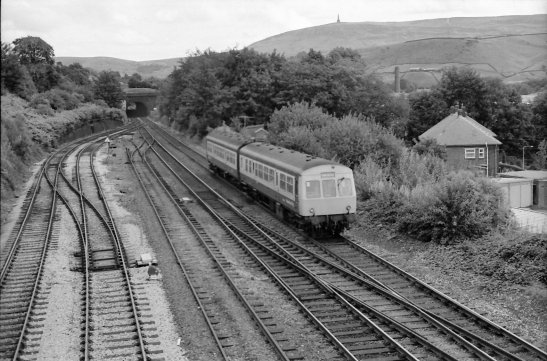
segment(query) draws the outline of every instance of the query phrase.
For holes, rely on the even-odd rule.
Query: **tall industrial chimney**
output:
[[[397,65],[395,68],[395,91],[396,93],[400,93],[401,89],[400,88],[400,77],[399,68]]]

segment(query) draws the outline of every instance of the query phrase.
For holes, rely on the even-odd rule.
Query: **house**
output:
[[[247,126],[241,129],[240,132],[242,134],[246,137],[260,141],[264,141],[267,139],[269,132],[265,129],[263,124],[258,124],[260,125],[253,125]]]
[[[496,176],[498,166],[498,157],[499,147],[502,143],[495,138],[496,134],[473,119],[469,117],[463,109],[455,109],[455,111],[418,137],[420,140],[429,139],[435,139],[439,145],[445,146],[447,163],[451,167],[461,169],[481,170],[489,176]]]

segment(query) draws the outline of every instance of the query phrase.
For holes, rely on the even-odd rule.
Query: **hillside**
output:
[[[178,58],[144,61],[134,61],[108,57],[55,57],[56,62],[60,62],[67,66],[77,62],[86,68],[90,68],[96,71],[101,71],[108,70],[117,71],[123,76],[124,74],[131,75],[134,73],[138,73],[143,77],[150,77],[165,78],[173,71],[173,67],[179,64],[179,63],[182,58]]]
[[[430,39],[411,41],[393,45],[359,50],[368,67],[369,72],[378,74],[387,82],[393,82],[395,66],[399,66],[402,78],[410,81],[421,87],[428,87],[436,83],[440,79],[442,68],[449,66],[470,66],[479,72],[482,76],[499,77],[506,82],[514,82],[545,77],[546,73],[547,56],[546,35],[525,35],[523,36],[511,36],[482,38]],[[428,69],[420,72],[419,69]]]
[[[249,47],[261,52],[271,52],[275,50],[290,57],[312,48],[326,53],[336,47],[349,47],[359,51],[369,66],[369,72],[378,73],[392,80],[394,67],[398,65],[403,73],[404,78],[415,82],[422,87],[434,84],[443,67],[451,65],[470,65],[485,76],[498,76],[507,81],[518,81],[530,78],[544,77],[547,64],[547,14],[540,15],[438,19],[402,22],[376,23],[371,22],[353,23],[334,23],[283,33],[249,45]],[[404,72],[412,68],[424,68],[440,70],[437,75],[433,72],[412,72],[405,76]]]
[[[292,31],[267,38],[248,46],[258,51],[270,53],[275,50],[290,57],[311,48],[326,53],[336,47],[347,47],[355,49],[361,54],[367,64],[369,73],[378,73],[386,82],[392,82],[394,66],[399,66],[404,79],[410,80],[421,87],[428,87],[435,84],[442,68],[451,65],[470,65],[485,76],[497,76],[508,82],[513,82],[544,77],[547,64],[547,13],[538,15],[491,17],[436,19],[402,22],[386,22],[334,23]],[[109,70],[118,71],[121,75],[137,73],[144,77],[166,78],[182,58],[142,61],[135,61],[106,57],[57,57],[56,61],[61,62],[65,65],[77,62],[96,71]],[[407,71],[417,68],[425,68],[433,70],[428,72]]]

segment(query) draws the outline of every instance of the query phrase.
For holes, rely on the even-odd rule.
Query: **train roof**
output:
[[[242,135],[238,133],[225,131],[214,130],[206,136],[206,139],[209,139],[226,147],[231,150],[236,151],[242,145],[247,144],[254,141],[254,140],[247,138]]]
[[[238,133],[222,131],[214,131],[207,136],[207,138],[234,151],[241,147],[241,154],[263,162],[279,169],[283,169],[289,172],[299,174],[309,169],[319,166],[330,165],[344,167],[342,164],[322,158],[316,157],[300,152],[281,147],[264,142],[257,142]]]
[[[262,161],[267,164],[274,166],[279,169],[285,170],[292,173],[300,174],[307,170],[318,166],[331,165],[343,166],[341,164],[322,158],[312,156],[307,154],[273,145],[268,143],[260,142],[255,142],[247,145],[241,149],[241,154]]]

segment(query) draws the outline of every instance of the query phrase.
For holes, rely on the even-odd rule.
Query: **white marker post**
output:
[[[107,154],[109,154],[110,149],[110,145],[111,141],[108,136],[104,139],[106,140],[104,141],[107,145]]]

